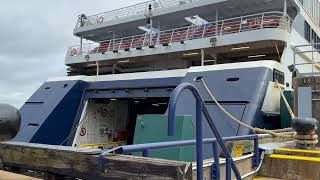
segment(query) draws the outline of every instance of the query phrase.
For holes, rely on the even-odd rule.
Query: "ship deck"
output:
[[[241,16],[245,16],[249,14],[255,14],[260,12],[277,11],[283,11],[283,1],[273,0],[242,0],[241,2],[236,0],[195,0],[191,1],[175,0],[154,0],[107,12],[94,15],[89,15],[85,21],[85,22],[78,21],[74,30],[74,36],[83,37],[88,40],[99,41],[115,37],[118,38],[122,36],[131,36],[142,33],[137,27],[146,25],[146,14],[148,9],[148,5],[151,4],[153,8],[152,15],[156,27],[162,30],[173,29],[179,27],[189,26],[191,24],[183,19],[186,17],[198,15],[209,22]],[[294,2],[288,1],[287,11],[290,17],[293,17],[298,13]]]

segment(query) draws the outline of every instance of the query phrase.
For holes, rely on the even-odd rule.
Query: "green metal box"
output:
[[[194,130],[192,120],[192,116],[177,116],[176,121],[175,132],[175,136],[169,137],[167,134],[168,116],[164,115],[141,115],[137,117],[135,129],[134,138],[134,144],[140,144],[158,142],[172,141],[183,140],[187,140],[194,139]],[[193,152],[194,146],[185,146],[187,147],[182,147],[168,148],[156,150],[150,150],[149,157],[156,158],[181,161],[192,162],[193,160]],[[135,153],[134,155],[142,156],[142,153]]]
[[[291,116],[288,110],[288,109],[285,104],[284,100],[281,97],[280,106],[280,114],[281,124],[281,128],[287,128],[291,127],[291,120],[292,122]],[[284,93],[284,95],[292,109],[293,109],[294,99],[294,92],[291,90],[285,90]]]

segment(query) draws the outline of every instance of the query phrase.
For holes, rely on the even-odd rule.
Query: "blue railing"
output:
[[[177,103],[180,95],[183,91],[187,89],[191,91],[196,99],[196,140],[187,140],[164,142],[141,144],[130,145],[120,146],[114,149],[104,151],[100,154],[99,163],[99,168],[103,170],[104,162],[104,157],[110,153],[115,152],[121,154],[127,154],[137,152],[142,152],[144,157],[149,157],[149,151],[153,149],[160,149],[165,148],[187,146],[196,145],[197,171],[197,179],[203,179],[203,144],[213,144],[213,150],[214,162],[212,166],[212,179],[220,179],[220,174],[219,153],[217,144],[219,144],[226,158],[226,179],[231,180],[231,171],[232,169],[237,179],[240,180],[241,176],[237,168],[229,151],[225,145],[225,142],[247,140],[254,140],[254,151],[253,166],[257,167],[260,162],[259,150],[258,145],[258,139],[266,136],[264,135],[250,135],[242,136],[226,137],[222,138],[211,118],[202,98],[197,88],[193,85],[189,83],[183,83],[176,88],[173,92],[171,96],[169,104],[168,125],[168,136],[174,136],[175,122],[176,115],[175,115]],[[203,113],[212,131],[216,138],[211,138],[203,139],[202,134],[202,117]]]
[[[197,169],[197,179],[203,179],[203,148],[202,125],[202,115],[204,114],[208,123],[220,146],[223,152],[226,157],[226,163],[227,173],[226,179],[231,179],[231,173],[229,173],[229,168],[231,167],[237,179],[241,179],[241,176],[233,160],[231,155],[226,146],[221,136],[211,118],[198,89],[192,84],[188,83],[183,83],[176,88],[172,94],[169,102],[168,135],[170,136],[174,135],[175,120],[176,116],[175,114],[176,110],[177,103],[180,95],[184,90],[190,90],[196,99],[196,147]],[[214,153],[217,154],[217,152]]]

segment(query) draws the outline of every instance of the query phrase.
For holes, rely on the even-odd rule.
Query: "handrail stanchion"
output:
[[[214,163],[212,165],[212,179],[216,179],[219,180],[220,178],[220,163],[219,161],[218,148],[216,140],[212,145],[213,145],[213,149]]]
[[[231,160],[232,162],[231,158],[226,158],[226,180],[231,180]]]
[[[173,92],[171,96],[169,101],[168,124],[168,135],[173,136],[175,132],[175,115],[178,99],[181,93],[186,89],[190,90],[196,99],[196,141],[197,163],[197,179],[203,179],[203,169],[202,142],[203,142],[202,135],[202,112],[203,112],[210,127],[227,159],[229,158],[231,166],[235,174],[237,179],[241,179],[241,176],[226,146],[225,145],[223,140],[212,120],[209,113],[199,92],[197,88],[193,84],[187,83],[183,83],[177,87]]]
[[[241,179],[241,176],[237,168],[234,163],[231,155],[228,149],[225,145],[224,141],[221,136],[218,130],[214,124],[206,107],[204,109],[203,107],[203,112],[211,129],[213,132],[226,158],[230,158],[231,160],[231,166],[235,174],[237,179]]]
[[[142,154],[143,157],[149,157],[149,150],[144,150]]]
[[[203,147],[202,140],[203,142],[202,135],[202,100],[198,91],[194,85],[186,83],[179,85],[175,90],[174,90],[170,99],[169,105],[168,122],[168,136],[173,136],[175,132],[175,118],[176,107],[178,100],[179,96],[183,90],[188,89],[191,91],[196,98],[196,146],[197,166],[197,179],[202,180],[203,178],[203,166],[202,145]]]
[[[258,167],[260,162],[260,158],[259,149],[258,145],[259,145],[258,139],[258,135],[255,139],[254,137],[254,154],[253,165],[254,167]]]

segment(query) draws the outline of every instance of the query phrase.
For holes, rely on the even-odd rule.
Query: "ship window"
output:
[[[40,125],[37,123],[29,123],[28,126],[31,126],[36,127]]]
[[[228,78],[227,81],[230,82],[235,82],[240,80],[240,78],[236,77],[234,78]]]
[[[284,77],[284,73],[278,70],[274,69],[273,72],[273,80],[274,82],[277,81],[281,84],[285,85],[284,84],[285,78]]]
[[[309,22],[305,21],[304,32],[305,30],[305,39],[310,43],[320,43],[320,38],[317,34],[311,27],[308,23]],[[316,49],[320,49],[320,45],[315,44],[314,47]]]

